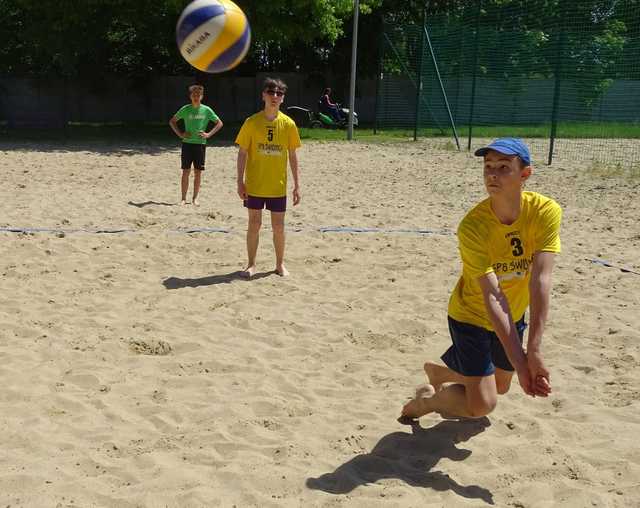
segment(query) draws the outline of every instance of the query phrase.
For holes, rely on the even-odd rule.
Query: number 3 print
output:
[[[519,238],[515,237],[511,239],[511,246],[514,247],[512,251],[512,255],[515,256],[521,256],[524,252],[521,241]]]

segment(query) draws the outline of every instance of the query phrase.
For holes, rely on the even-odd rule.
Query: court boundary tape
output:
[[[640,272],[635,271],[627,267],[617,265],[606,260],[599,258],[584,258],[593,264],[595,264],[606,267],[614,268],[619,270],[624,273],[629,273],[637,275],[640,275]]]
[[[133,233],[137,231],[123,228],[109,229],[72,229],[50,228],[42,228],[38,227],[34,228],[12,227],[0,227],[0,232],[24,234],[46,233],[57,234],[73,234],[77,233],[100,234],[112,234]]]
[[[448,236],[455,235],[454,231],[444,230],[436,230],[416,228],[397,228],[341,227],[326,226],[315,228],[287,228],[287,232],[292,233],[317,232],[324,233],[342,233],[365,234],[377,233],[382,234],[407,234]],[[132,234],[139,233],[145,231],[153,231],[146,229],[109,228],[87,229],[73,229],[36,227],[32,228],[16,227],[0,227],[0,233],[34,234],[39,233],[44,233],[61,235],[76,234],[123,234],[127,233]],[[234,232],[232,229],[220,228],[183,228],[179,229],[164,229],[160,231],[174,234],[221,233],[226,234]]]
[[[451,230],[412,229],[372,228],[362,227],[321,227],[308,229],[296,228],[287,231],[296,233],[310,231],[324,233],[347,233],[362,234],[370,233],[393,234],[415,234],[423,236],[430,235],[451,236],[456,234]],[[0,227],[0,233],[32,234],[45,233],[62,235],[82,233],[87,234],[104,234],[111,235],[127,233],[135,234],[147,230],[141,229],[133,229],[119,228],[111,229],[105,228],[89,229],[34,228],[12,227]],[[183,228],[185,229],[165,230],[161,231],[176,234],[218,233],[229,234],[233,230],[222,228]],[[617,265],[601,258],[584,258],[587,262],[605,267],[617,269],[624,273],[629,273],[640,276],[640,272],[636,271],[624,266]]]

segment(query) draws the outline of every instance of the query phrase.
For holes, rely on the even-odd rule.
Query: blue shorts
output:
[[[445,364],[454,371],[465,376],[478,376],[483,377],[493,375],[496,367],[506,371],[514,372],[514,368],[510,362],[502,345],[495,332],[470,324],[457,321],[448,316],[449,329],[453,344],[441,357]],[[527,326],[523,317],[515,323],[522,344],[524,332]]]
[[[245,207],[251,209],[261,209],[265,208],[272,212],[286,212],[286,203],[287,199],[286,196],[273,198],[267,197],[258,197],[249,195],[247,199],[243,201]]]

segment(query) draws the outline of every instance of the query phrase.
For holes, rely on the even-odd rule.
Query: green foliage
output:
[[[175,43],[175,23],[187,0],[0,0],[0,73],[13,75],[60,76],[90,80],[99,85],[106,74],[116,74],[135,78],[143,82],[151,75],[189,74],[195,72],[179,56]],[[571,65],[583,76],[591,76],[580,93],[584,104],[593,104],[607,88],[612,72],[618,77],[640,79],[640,66],[623,65],[625,59],[636,59],[640,51],[640,0],[482,0],[479,43],[481,47],[511,48],[510,53],[480,52],[479,68],[488,75],[500,75],[510,81],[511,92],[518,93],[530,77],[548,77],[553,74],[557,55],[559,22],[569,30],[565,50]],[[237,0],[251,23],[253,43],[246,62],[233,72],[250,75],[258,71],[349,72],[353,0]],[[438,57],[452,72],[468,67],[471,54],[478,0],[360,0],[359,75],[369,77],[378,73],[378,49],[384,20],[393,24],[419,26],[424,15],[430,27],[443,26],[443,33],[434,30],[433,38],[443,37],[452,42]],[[408,46],[399,49],[401,58],[408,62],[417,57]],[[398,64],[388,63],[385,72],[402,72]]]
[[[426,19],[445,81],[451,82],[474,75],[501,81],[504,85],[503,91],[515,98],[525,95],[530,81],[534,79],[554,79],[559,76],[564,86],[570,87],[576,95],[579,105],[586,110],[593,108],[608,90],[616,78],[640,79],[640,68],[637,63],[640,53],[640,0],[582,0],[578,2],[567,0],[471,0],[454,4],[441,5],[445,12],[435,9]],[[385,34],[392,42],[383,41],[384,59],[382,69],[386,74],[416,76],[420,50],[419,38],[415,33],[423,13],[416,14],[411,2],[405,2],[405,11],[391,13],[386,19]],[[423,78],[427,80],[432,73],[423,69]],[[415,12],[410,20],[406,15],[412,8]]]
[[[0,28],[0,71],[10,74],[96,78],[105,74],[117,74],[142,79],[152,74],[187,74],[195,72],[179,57],[175,42],[175,24],[182,10],[190,1],[182,0],[0,0],[0,10],[3,14],[3,22]],[[345,22],[351,20],[353,5],[351,0],[247,0],[238,2],[249,18],[253,39],[248,71],[277,69],[286,70],[297,69],[310,55],[314,61],[329,61],[332,48],[345,31]],[[382,0],[361,0],[361,11],[364,17],[380,6]]]
[[[10,11],[9,26],[3,28],[1,44],[6,49],[2,57],[2,66],[8,73],[24,75],[78,77],[100,81],[100,76],[111,73],[127,75],[134,77],[146,75],[150,72],[163,73],[186,69],[178,57],[174,39],[175,22],[183,5],[182,1],[174,0],[155,1],[149,0],[138,0],[134,2],[125,0],[2,0],[4,10]]]

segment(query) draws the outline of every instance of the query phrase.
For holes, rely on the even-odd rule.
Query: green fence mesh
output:
[[[454,135],[454,124],[464,147],[473,148],[494,137],[506,135],[524,137],[531,145],[538,163],[564,158],[634,166],[640,161],[640,2],[635,0],[474,0],[445,13],[427,16],[413,24],[399,24],[387,19],[380,42],[381,54],[376,103],[376,130],[405,129],[419,135]]]

